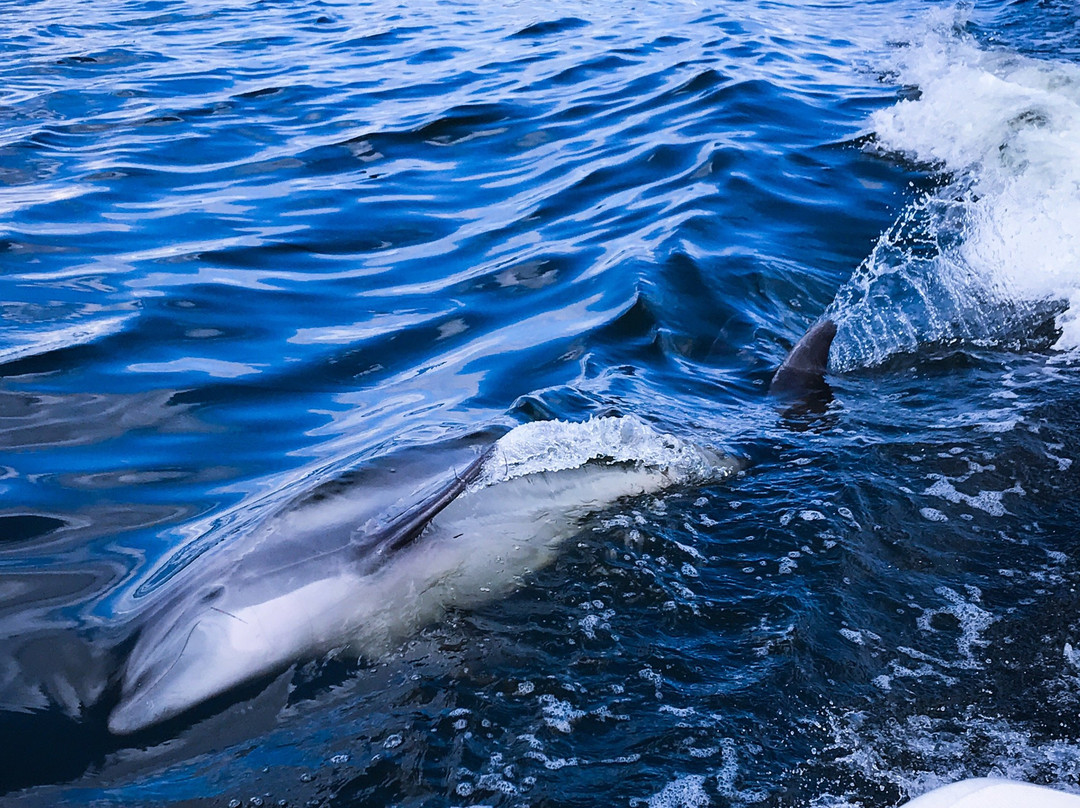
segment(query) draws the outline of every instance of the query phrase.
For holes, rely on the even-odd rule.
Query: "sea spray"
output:
[[[830,361],[835,371],[878,364],[897,353],[911,352],[928,343],[966,343],[1022,348],[1034,346],[1070,350],[1080,346],[1080,323],[1075,310],[1080,301],[1080,79],[1080,70],[1074,65],[981,48],[972,38],[953,29],[933,32],[897,53],[895,69],[900,83],[918,88],[915,95],[871,116],[872,149],[927,165],[940,173],[941,185],[908,206],[837,296],[827,313],[839,326]]]

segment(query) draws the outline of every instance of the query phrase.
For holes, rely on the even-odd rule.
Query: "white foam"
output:
[[[920,514],[927,520],[935,522],[941,522],[948,521],[948,517],[943,513],[940,510],[928,507],[920,508]]]
[[[1024,490],[1017,484],[1001,491],[981,490],[976,495],[970,495],[957,490],[950,478],[939,474],[932,474],[928,476],[935,481],[924,491],[924,495],[934,496],[955,504],[963,503],[971,508],[980,510],[994,517],[1000,517],[1009,513],[1002,502],[1005,494],[1024,495]],[[944,521],[948,517],[932,508],[925,508],[921,511],[925,517],[935,521]],[[927,515],[926,511],[933,511],[932,515]],[[969,475],[960,479],[966,480]]]
[[[936,593],[945,598],[949,604],[937,613],[951,614],[960,623],[961,635],[957,641],[957,649],[962,658],[954,665],[965,668],[976,668],[981,666],[974,652],[986,646],[989,642],[984,636],[985,632],[998,618],[977,604],[982,599],[977,590],[968,592],[969,597],[965,598],[952,589],[943,586],[936,589]],[[930,612],[926,612],[918,621],[919,626],[931,627]]]
[[[661,791],[649,798],[646,804],[649,808],[702,808],[710,804],[710,799],[705,787],[705,777],[700,775],[686,775],[666,785]],[[638,800],[632,800],[631,805],[642,805],[644,801]]]
[[[1049,782],[1053,787],[1075,792],[1076,772],[1080,766],[1080,746],[1070,739],[1043,738],[1003,719],[973,715],[965,715],[962,732],[957,732],[957,716],[912,715],[882,723],[870,721],[865,713],[847,712],[827,718],[834,735],[834,749],[848,751],[835,759],[838,764],[875,782],[896,786],[906,798],[910,798],[951,782],[969,777],[990,775],[1017,780]]]
[[[865,640],[859,631],[846,628],[842,628],[838,630],[841,635],[853,643],[860,646],[865,645]]]
[[[611,463],[629,463],[662,471],[674,482],[685,482],[727,475],[736,469],[734,459],[688,442],[668,433],[659,432],[635,416],[593,418],[584,422],[549,421],[526,423],[513,429],[498,441],[478,480],[472,487],[479,488],[536,473],[562,471],[579,468],[590,462],[599,460]]]
[[[913,204],[883,237],[829,310],[839,329],[831,360],[836,371],[880,362],[896,351],[910,351],[927,342],[962,340],[995,344],[1024,338],[1040,322],[1056,313],[1057,349],[1080,348],[1080,130],[1080,66],[983,48],[950,25],[899,51],[894,67],[900,84],[917,86],[920,95],[873,114],[870,123],[877,149],[937,166],[950,181],[944,188]]]
[[[545,723],[550,727],[564,734],[572,733],[572,725],[587,714],[583,711],[576,709],[567,701],[561,701],[548,693],[540,697],[541,707]]]

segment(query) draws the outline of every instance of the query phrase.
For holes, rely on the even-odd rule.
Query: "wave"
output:
[[[23,326],[20,330],[12,329],[0,329],[0,366],[78,346],[90,344],[123,331],[135,314],[131,313],[109,317],[81,320],[72,325],[62,326],[49,330],[30,331]]]
[[[826,311],[839,325],[830,364],[838,371],[878,364],[897,353],[910,352],[928,343],[968,343],[1022,348],[1034,346],[1072,351],[1080,346],[1080,232],[1076,226],[1080,212],[1080,68],[1073,64],[982,47],[955,26],[939,26],[918,43],[903,47],[895,57],[895,76],[912,96],[872,115],[869,148],[934,170],[939,185],[911,205],[885,234]]]

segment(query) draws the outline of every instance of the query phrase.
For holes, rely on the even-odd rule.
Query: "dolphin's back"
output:
[[[485,461],[494,449],[490,447],[460,472],[454,471],[451,479],[442,484],[426,498],[413,507],[387,522],[382,528],[371,531],[358,549],[356,568],[358,573],[370,573],[382,566],[396,553],[413,543],[421,534],[435,516],[457,498],[479,475]]]

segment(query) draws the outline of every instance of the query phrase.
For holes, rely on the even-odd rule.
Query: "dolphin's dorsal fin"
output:
[[[375,571],[388,561],[396,552],[414,542],[433,518],[463,492],[468,485],[478,477],[484,464],[494,449],[493,444],[461,472],[454,471],[454,478],[425,499],[377,528],[377,537],[363,543],[363,547],[358,549],[363,554],[358,560],[361,571],[366,574]]]
[[[769,388],[770,395],[793,396],[802,396],[821,389],[827,368],[829,351],[837,330],[835,323],[828,318],[820,321],[810,328],[793,348],[774,375]]]

